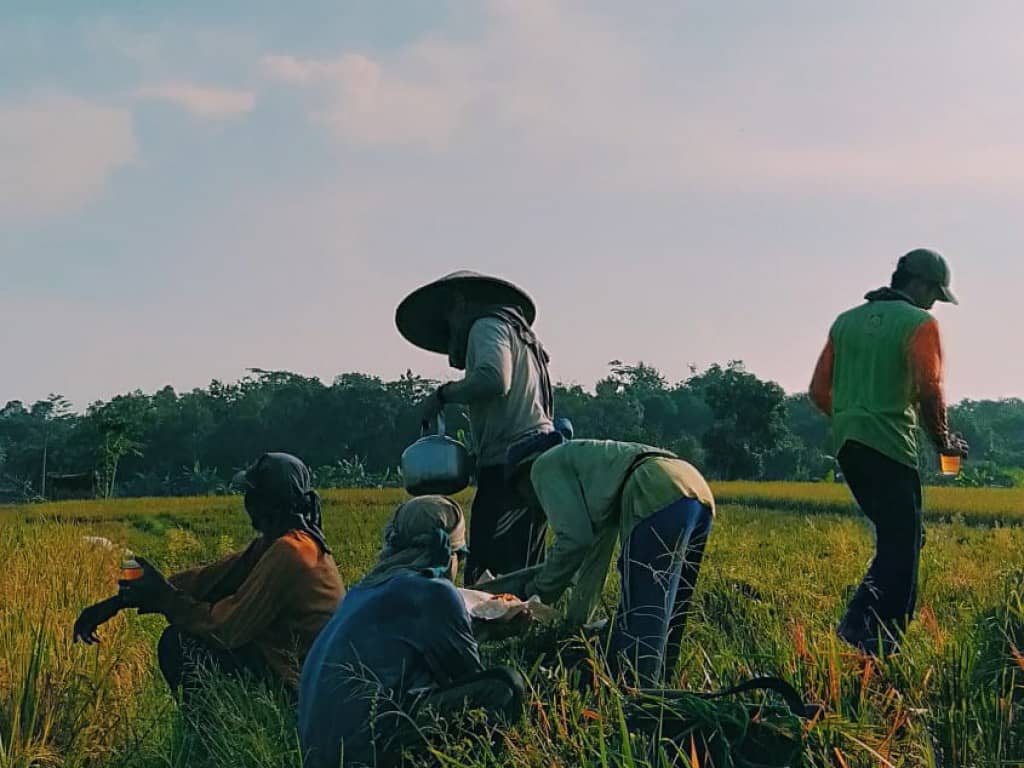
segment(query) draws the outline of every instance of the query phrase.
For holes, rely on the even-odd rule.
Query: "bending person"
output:
[[[618,565],[622,593],[614,621],[608,656],[613,672],[645,687],[663,684],[674,671],[679,655],[684,627],[714,512],[714,499],[706,481],[695,467],[666,451],[635,443],[587,440],[565,441],[561,434],[555,433],[524,440],[510,448],[508,465],[511,481],[538,500],[554,532],[554,540],[543,566],[524,571],[520,597],[539,596],[545,603],[553,604],[575,579],[575,586],[566,617],[572,625],[586,624],[600,598],[617,540],[622,543]]]
[[[162,613],[170,624],[157,643],[160,669],[172,690],[182,687],[187,700],[200,681],[200,670],[214,668],[225,674],[249,675],[294,689],[298,684],[300,664],[323,626],[329,621],[345,592],[342,581],[321,529],[320,499],[312,488],[309,470],[298,458],[285,453],[268,453],[235,477],[235,484],[245,489],[245,508],[258,535],[245,549],[212,564],[184,571],[165,579],[153,566],[139,558],[145,574],[139,579],[121,582],[120,594],[84,610],[74,625],[74,637],[87,643],[98,642],[97,628],[123,608],[135,607],[142,613]]]
[[[422,745],[437,713],[459,713],[467,709],[483,709],[488,715],[514,720],[522,707],[523,683],[517,672],[505,669],[484,670],[472,632],[470,617],[453,583],[465,545],[465,523],[460,505],[443,496],[422,496],[400,505],[385,530],[384,545],[375,567],[348,595],[311,650],[303,669],[298,712],[300,739],[306,768],[370,765],[385,766],[397,763],[403,750]]]

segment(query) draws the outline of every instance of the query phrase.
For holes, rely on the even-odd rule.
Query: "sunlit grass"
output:
[[[931,523],[922,557],[919,611],[902,655],[884,664],[862,659],[834,638],[834,627],[871,554],[870,528],[846,511],[842,486],[719,484],[720,499],[744,493],[771,500],[772,512],[725,502],[715,520],[677,680],[681,688],[710,691],[757,674],[779,674],[827,709],[827,716],[806,729],[802,750],[806,766],[1011,765],[1024,760],[1024,597],[1024,528],[971,524],[993,499],[1005,505],[1016,496],[950,488],[929,491],[929,504],[959,508],[952,523]],[[211,688],[200,728],[183,720],[160,680],[153,653],[163,619],[124,613],[102,628],[99,649],[70,645],[70,627],[79,609],[114,590],[120,547],[128,546],[170,572],[244,545],[251,533],[239,497],[72,502],[3,509],[0,516],[0,767],[128,765],[135,766],[299,766],[292,711],[279,696],[225,682]],[[450,733],[437,744],[445,766],[646,765],[650,745],[623,730],[623,696],[607,684],[580,693],[556,666],[549,675],[533,670],[528,719],[507,733],[501,749]],[[326,529],[344,578],[351,584],[374,561],[384,521],[404,495],[399,491],[328,491],[325,500]],[[529,673],[551,638],[540,634],[484,649],[490,663],[515,663]],[[696,740],[684,745],[677,765],[703,759]],[[117,546],[112,552],[83,542],[82,535],[108,536]],[[824,499],[813,515],[800,513],[807,495]],[[614,577],[604,598],[610,608],[616,599]],[[725,723],[733,703],[712,710]]]
[[[758,482],[735,481],[714,483],[712,487],[717,500],[723,503],[804,512],[854,512],[856,507],[848,488],[842,483]],[[996,523],[1015,524],[1024,523],[1024,488],[966,488],[943,486],[933,486],[924,489],[925,519],[944,520],[962,518],[967,522],[990,524]]]

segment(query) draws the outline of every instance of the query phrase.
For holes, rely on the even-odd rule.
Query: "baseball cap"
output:
[[[900,259],[897,268],[909,274],[937,285],[940,289],[940,300],[954,304],[959,303],[950,289],[951,273],[946,261],[937,251],[922,248],[910,251]]]

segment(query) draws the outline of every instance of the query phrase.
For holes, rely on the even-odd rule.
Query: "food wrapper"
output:
[[[532,621],[548,622],[556,616],[555,609],[542,603],[538,596],[533,596],[526,602],[513,595],[503,594],[497,595],[473,589],[459,588],[458,591],[471,617],[490,622],[504,622],[526,613]]]

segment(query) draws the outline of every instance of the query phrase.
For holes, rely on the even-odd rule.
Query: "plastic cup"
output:
[[[961,457],[959,456],[940,454],[940,470],[943,475],[952,477],[959,475],[961,468]]]
[[[128,558],[122,562],[120,576],[120,580],[129,581],[139,579],[144,575],[144,571],[140,564],[133,558]]]

